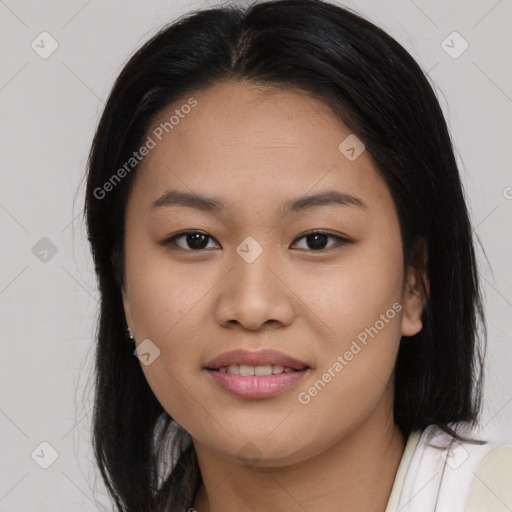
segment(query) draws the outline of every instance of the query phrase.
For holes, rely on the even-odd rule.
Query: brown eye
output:
[[[305,239],[308,246],[300,249],[316,251],[328,250],[337,245],[345,245],[352,242],[346,238],[326,232],[322,231],[316,231],[307,233],[298,238],[298,240]],[[331,246],[326,248],[325,246],[329,238],[336,240],[337,243],[332,244]]]
[[[209,239],[213,240],[213,238],[205,233],[197,231],[189,231],[176,234],[160,243],[164,246],[174,245],[184,250],[193,251],[198,251],[203,250],[207,248],[208,240]],[[178,244],[176,240],[179,240],[183,238],[185,246]]]
[[[199,231],[186,231],[174,235],[161,242],[160,245],[165,246],[171,245],[190,252],[197,251],[201,251],[207,249],[209,240],[215,240],[211,236]],[[308,250],[317,252],[331,249],[337,246],[342,246],[353,242],[345,237],[322,231],[315,231],[304,234],[295,240],[306,239],[306,247],[298,248],[302,250]],[[325,247],[329,239],[335,240],[335,243]],[[179,240],[184,240],[180,243],[176,242]]]

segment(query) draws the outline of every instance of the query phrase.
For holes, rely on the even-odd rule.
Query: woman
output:
[[[246,9],[231,6],[196,12],[162,29],[129,60],[115,83],[98,127],[90,154],[85,212],[101,295],[94,430],[95,453],[103,478],[119,511],[315,510],[424,511],[483,510],[507,510],[512,498],[500,479],[511,468],[511,447],[479,441],[476,426],[480,409],[482,353],[477,330],[483,315],[470,222],[446,123],[432,88],[413,58],[385,32],[349,10],[318,0],[263,2]]]

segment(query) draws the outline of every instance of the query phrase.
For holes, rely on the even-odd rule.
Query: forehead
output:
[[[193,92],[168,106],[157,115],[148,133],[154,140],[155,146],[143,160],[137,172],[137,181],[147,197],[147,206],[171,188],[199,194],[234,199],[226,202],[230,207],[238,198],[254,202],[278,201],[278,197],[305,195],[311,192],[335,188],[356,196],[382,194],[383,183],[367,151],[351,162],[338,147],[351,133],[325,102],[300,90],[284,90],[238,82],[225,82],[204,90]],[[198,103],[192,108],[182,108],[192,100]]]
[[[185,105],[191,96],[196,100],[197,104],[190,113],[186,114],[165,138],[172,145],[172,138],[176,144],[193,144],[200,147],[207,147],[212,151],[233,145],[236,150],[242,143],[242,148],[248,149],[254,147],[299,150],[314,143],[315,150],[328,150],[339,137],[341,133],[351,133],[335,115],[327,104],[303,91],[283,89],[273,86],[254,85],[246,82],[228,81],[188,95],[170,105],[158,114],[153,124],[153,129],[168,121],[173,114]],[[326,137],[326,132],[331,132],[331,137]]]

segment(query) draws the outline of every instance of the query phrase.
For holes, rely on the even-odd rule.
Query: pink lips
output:
[[[244,376],[211,370],[207,370],[208,374],[223,388],[238,396],[245,398],[263,398],[275,395],[295,384],[306,375],[309,369],[287,373],[275,374],[263,376]]]
[[[263,398],[275,395],[294,385],[306,375],[310,369],[307,364],[283,353],[270,349],[254,352],[241,349],[222,354],[205,365],[205,370],[215,381],[219,385],[231,393],[244,398]],[[293,372],[259,376],[244,376],[217,371],[221,367],[243,364],[253,366],[275,365],[297,369]]]
[[[252,366],[277,365],[294,368],[300,370],[307,366],[307,364],[276,350],[266,349],[260,351],[254,352],[242,349],[238,349],[232,351],[223,353],[205,365],[205,369],[214,369],[218,370],[220,367],[232,365],[239,365],[243,364]]]

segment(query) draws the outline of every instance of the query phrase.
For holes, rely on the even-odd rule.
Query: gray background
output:
[[[95,510],[108,503],[102,483],[95,468],[90,447],[92,342],[98,302],[94,272],[81,216],[86,158],[94,129],[113,81],[134,50],[163,24],[192,9],[209,5],[204,1],[58,1],[48,2],[0,0],[1,68],[0,72],[1,152],[0,224],[2,243],[0,274],[0,303],[2,334],[0,405],[1,468],[0,473],[0,511]],[[511,0],[450,1],[366,0],[344,2],[392,34],[417,60],[433,81],[451,131],[475,229],[490,263],[477,245],[490,332],[483,429],[489,435],[512,439],[511,325],[512,303],[511,238],[512,202],[511,147],[512,77],[510,60],[512,9]],[[39,51],[51,49],[49,37],[40,42],[43,30],[56,40],[59,48],[45,60],[32,47],[33,40]],[[58,459],[46,470],[34,461],[50,457],[51,449],[39,446],[45,440],[58,452]],[[457,59],[450,56],[460,52],[464,41],[450,35],[456,30],[470,46]]]

